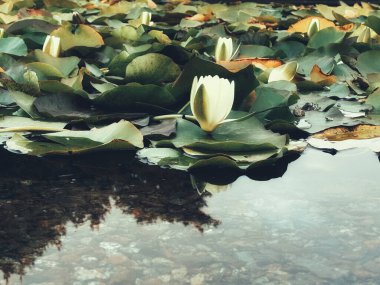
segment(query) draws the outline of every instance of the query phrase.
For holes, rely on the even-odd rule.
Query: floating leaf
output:
[[[4,53],[12,55],[21,56],[25,56],[27,53],[27,47],[25,43],[21,38],[15,37],[8,37],[6,38],[1,38],[0,41],[0,53]]]
[[[312,81],[319,84],[323,86],[329,86],[335,84],[337,81],[337,79],[335,75],[329,75],[322,72],[318,65],[314,65],[311,71],[310,76],[311,81]]]
[[[332,27],[321,30],[313,35],[310,39],[308,45],[309,48],[313,48],[315,49],[326,46],[326,45],[336,43],[340,43],[344,38],[346,34],[343,32],[339,31]]]
[[[360,54],[358,57],[357,62],[357,67],[361,73],[365,75],[367,74],[376,73],[380,73],[380,66],[377,62],[380,58],[380,50],[371,50]]]
[[[380,114],[380,92],[378,90],[376,91],[367,97],[366,103],[373,106],[374,108],[373,113]]]
[[[50,35],[58,37],[61,39],[61,47],[63,51],[68,50],[74,47],[98,47],[104,45],[104,42],[102,37],[96,30],[91,27],[87,25],[81,24],[77,27],[74,27],[71,23],[67,23],[55,30]]]
[[[16,132],[39,131],[50,131],[54,132],[63,130],[67,123],[61,122],[52,122],[36,120],[33,120],[29,118],[12,116],[5,116],[0,118],[0,132]]]
[[[76,68],[77,68],[80,61],[81,60],[77,57],[73,56],[69,57],[54,57],[48,54],[43,52],[40,50],[35,50],[34,53],[35,56],[38,61],[52,66],[59,70],[61,74],[65,77],[69,76],[72,71]]]
[[[12,151],[20,152],[24,154],[40,156],[42,155],[59,154],[67,154],[80,153],[92,151],[111,150],[128,150],[143,147],[143,137],[139,130],[127,121],[121,121],[102,128],[95,128],[89,131],[73,131],[67,130],[49,134],[44,134],[43,136],[52,142],[38,142],[29,140],[20,135],[14,135],[11,139],[6,142],[7,148]]]
[[[301,20],[289,27],[288,32],[293,33],[297,32],[302,33],[307,33],[310,23],[315,19],[319,21],[319,29],[322,30],[331,27],[335,27],[335,24],[331,21],[322,17],[308,17]]]
[[[90,108],[90,103],[83,98],[78,96],[67,94],[51,94],[38,97],[33,102],[33,106],[39,113],[45,117],[61,120],[86,119],[97,113]]]
[[[126,72],[126,76],[127,80],[131,82],[148,83],[154,84],[174,81],[178,76],[180,72],[180,69],[177,64],[174,63],[172,59],[164,55],[155,53],[150,53],[145,55],[139,56],[134,59],[127,65]]]
[[[173,146],[177,148],[185,147],[191,149],[206,151],[211,151],[221,153],[259,151],[281,148],[286,145],[287,140],[286,136],[278,135],[266,130],[257,119],[251,118],[241,122],[224,123],[210,135],[201,130],[197,125],[182,119],[178,119],[176,137],[170,140],[163,140],[155,142],[155,145],[159,147],[166,147]]]
[[[366,125],[359,125],[352,127],[343,127],[331,128],[317,134],[313,135],[313,138],[322,139],[326,139],[332,141],[341,141],[349,139],[369,139],[373,138],[380,137],[380,126]]]
[[[163,87],[151,84],[143,85],[133,84],[123,86],[119,86],[103,93],[92,100],[98,105],[116,110],[130,110],[134,111],[138,104],[142,104],[153,105],[158,106],[164,108],[169,108],[176,103],[176,99],[173,95],[168,88]]]

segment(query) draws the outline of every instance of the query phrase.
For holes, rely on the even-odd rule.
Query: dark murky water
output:
[[[155,284],[380,284],[380,165],[378,157],[370,151],[356,150],[341,152],[334,156],[309,149],[297,160],[291,163],[283,177],[265,181],[254,181],[242,176],[226,187],[205,186],[212,194],[201,189],[194,190],[188,174],[140,164],[123,154],[112,156],[100,155],[95,159],[79,158],[58,158],[40,159],[1,153],[0,181],[0,268],[10,284],[58,285],[63,284]],[[276,176],[287,168],[281,165],[281,171],[266,168],[257,178]]]

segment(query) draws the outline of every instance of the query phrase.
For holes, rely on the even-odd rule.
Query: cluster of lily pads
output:
[[[309,142],[318,146],[316,140],[371,139],[380,136],[380,43],[380,13],[377,5],[364,3],[360,5],[332,7],[324,5],[301,7],[290,5],[262,5],[253,3],[227,4],[211,4],[186,0],[169,0],[161,3],[150,0],[127,1],[103,0],[72,1],[68,0],[13,0],[0,3],[0,114],[1,139],[8,150],[29,155],[69,154],[105,150],[136,150],[139,158],[154,164],[185,170],[209,168],[253,169],[264,162],[270,163],[292,151],[303,150],[293,141],[309,138]],[[378,139],[375,150],[380,151]]]

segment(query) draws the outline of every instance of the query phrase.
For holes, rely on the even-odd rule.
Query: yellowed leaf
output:
[[[329,86],[336,83],[337,81],[337,77],[334,75],[330,75],[323,73],[318,65],[314,65],[311,71],[310,76],[311,81],[312,81],[319,84],[323,86]]]
[[[205,22],[209,21],[211,18],[211,14],[198,14],[200,13],[196,14],[190,17],[186,17],[186,19],[194,21]]]
[[[50,35],[58,37],[61,39],[61,46],[63,51],[67,50],[74,47],[97,47],[105,44],[102,37],[96,30],[91,27],[87,25],[81,24],[72,32],[74,27],[69,23],[67,23],[55,30]]]
[[[336,27],[336,26],[333,22],[322,17],[316,17],[310,16],[312,17],[308,17],[301,20],[292,25],[288,28],[288,32],[295,33],[293,32],[305,33],[307,32],[310,24],[313,19],[318,19],[319,21],[319,29],[321,30],[330,27]]]
[[[351,139],[368,139],[380,137],[380,126],[366,125],[358,125],[353,127],[338,127],[327,129],[322,132],[313,135],[312,138],[322,139],[326,139],[330,141],[341,141]]]
[[[241,58],[230,61],[221,61],[217,64],[221,65],[227,69],[232,72],[237,72],[242,69],[252,64],[256,67],[264,70],[268,68],[274,68],[282,65],[283,63],[282,61],[277,59],[261,58]]]

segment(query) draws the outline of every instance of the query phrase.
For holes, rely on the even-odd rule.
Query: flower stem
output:
[[[197,122],[196,118],[195,117],[190,115],[175,114],[171,114],[169,115],[165,115],[157,116],[153,117],[153,120],[163,120],[178,119],[180,118],[189,120],[190,121]]]

